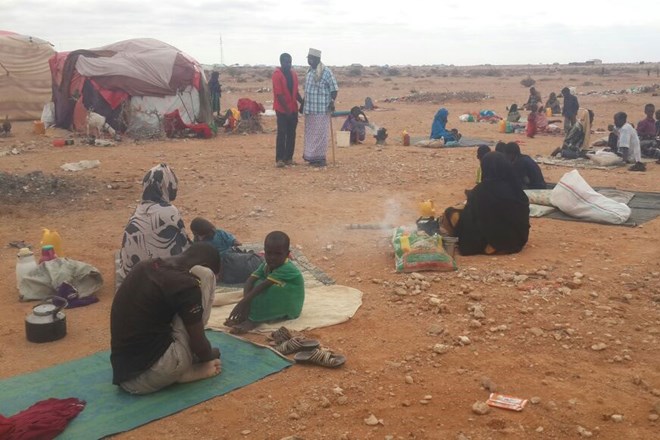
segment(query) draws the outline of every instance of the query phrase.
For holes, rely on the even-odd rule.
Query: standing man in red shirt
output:
[[[283,52],[280,56],[280,67],[276,69],[272,76],[274,100],[274,109],[276,113],[277,121],[276,154],[276,166],[279,168],[294,164],[293,157],[295,146],[296,129],[298,122],[298,102],[303,103],[302,98],[298,91],[299,84],[297,74],[292,68],[292,58],[290,54]]]

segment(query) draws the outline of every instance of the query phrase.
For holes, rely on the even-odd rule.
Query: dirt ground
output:
[[[524,68],[488,77],[454,67],[448,75],[433,69],[413,68],[384,75],[360,73],[337,69],[340,86],[337,109],[348,109],[370,96],[380,108],[367,114],[371,121],[389,130],[388,145],[379,148],[370,136],[364,145],[336,149],[336,165],[320,170],[301,165],[278,170],[274,165],[275,120],[264,117],[265,134],[223,135],[207,140],[126,141],[108,148],[86,146],[52,147],[52,139],[67,133],[53,129],[44,136],[32,135],[30,123],[14,123],[14,136],[0,139],[0,172],[0,202],[0,289],[5,297],[0,306],[0,379],[22,374],[109,349],[109,313],[113,297],[112,254],[119,247],[123,228],[141,196],[141,176],[156,163],[166,162],[175,168],[181,184],[176,204],[187,222],[200,214],[233,233],[243,242],[259,242],[270,230],[285,230],[308,258],[340,283],[363,291],[363,305],[350,322],[305,333],[348,357],[345,367],[333,370],[297,365],[261,381],[121,435],[119,439],[283,439],[556,439],[590,437],[605,439],[655,439],[660,434],[660,219],[632,228],[533,218],[528,246],[518,255],[457,257],[458,273],[425,273],[421,294],[398,286],[416,284],[410,275],[396,274],[386,231],[347,229],[353,223],[414,224],[420,201],[431,198],[438,209],[462,200],[464,189],[473,187],[476,165],[475,148],[429,149],[402,146],[401,133],[405,128],[414,136],[426,136],[440,103],[384,100],[417,92],[473,91],[487,93],[489,100],[469,103],[455,99],[441,104],[450,110],[450,123],[465,135],[490,140],[521,140],[526,154],[548,154],[561,143],[561,137],[500,134],[495,124],[458,122],[460,113],[490,109],[504,115],[506,104],[526,102],[528,91],[519,82],[528,75]],[[34,304],[18,302],[14,274],[16,249],[7,244],[18,239],[37,245],[44,226],[62,234],[66,256],[96,265],[107,279],[97,304],[67,311],[68,336],[54,343],[34,344],[26,341],[23,320]],[[568,85],[581,92],[627,89],[660,81],[643,70],[586,71],[558,67],[530,72],[544,98]],[[634,123],[643,118],[643,104],[660,102],[652,93],[579,95],[580,104],[596,111],[595,129],[605,129],[615,111],[627,111]],[[650,163],[646,173],[632,173],[625,169],[580,171],[592,186],[612,186],[627,190],[660,191],[660,165]],[[244,76],[223,74],[223,109],[245,96],[267,104],[273,95],[255,91],[270,86],[267,74]],[[489,388],[533,400],[521,413],[492,408],[488,414],[476,415],[471,406],[488,398]],[[60,164],[98,158],[101,167],[73,173],[60,170]],[[546,181],[555,182],[570,168],[543,166]],[[295,159],[301,164],[303,123],[299,125]],[[381,422],[372,427],[364,422],[373,414]],[[23,176],[40,170],[36,184]],[[263,336],[248,337],[262,343]],[[343,118],[334,119],[337,130]]]

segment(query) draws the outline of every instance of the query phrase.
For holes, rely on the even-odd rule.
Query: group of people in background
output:
[[[541,95],[535,87],[531,87],[529,97],[523,108],[530,111],[527,121],[526,131],[528,137],[533,137],[538,132],[546,131],[550,123],[556,121],[547,121],[547,115],[561,114],[564,119],[564,139],[562,145],[554,150],[550,155],[570,159],[575,159],[579,157],[587,157],[587,150],[590,145],[590,136],[595,114],[591,109],[581,109],[577,98],[567,86],[560,91],[563,98],[563,107],[559,102],[556,94],[552,92],[544,106]],[[642,157],[660,159],[660,132],[658,128],[659,124],[656,118],[660,117],[660,112],[656,113],[654,104],[648,104],[645,109],[646,118],[639,123],[636,130],[627,120],[629,116],[623,112],[619,112],[614,115],[614,124],[610,126],[610,136],[607,144],[610,150],[620,156],[625,163],[630,163],[629,171],[646,171],[646,166],[642,161]],[[507,122],[517,122],[520,118],[519,108],[515,104],[510,107]]]

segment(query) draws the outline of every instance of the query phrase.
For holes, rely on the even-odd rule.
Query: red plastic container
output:
[[[52,141],[54,147],[63,147],[66,143],[67,142],[63,139],[54,139],[53,142]]]

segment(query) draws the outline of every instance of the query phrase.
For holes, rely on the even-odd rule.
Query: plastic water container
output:
[[[60,234],[56,231],[52,230],[52,231],[46,228],[42,228],[42,232],[41,247],[49,245],[53,246],[55,254],[60,257],[63,257],[64,255],[62,247],[62,240]]]
[[[506,132],[507,122],[505,119],[501,119],[498,124],[499,131],[500,133],[504,133]]]
[[[33,252],[28,248],[21,248],[17,254],[16,270],[16,274],[17,288],[20,288],[20,284],[25,275],[34,269],[38,266],[35,260]]]
[[[548,107],[547,109],[546,107],[546,116],[548,117],[552,117],[553,115],[552,108]]]
[[[348,131],[336,131],[336,137],[337,147],[349,147],[350,145],[350,132]]]

